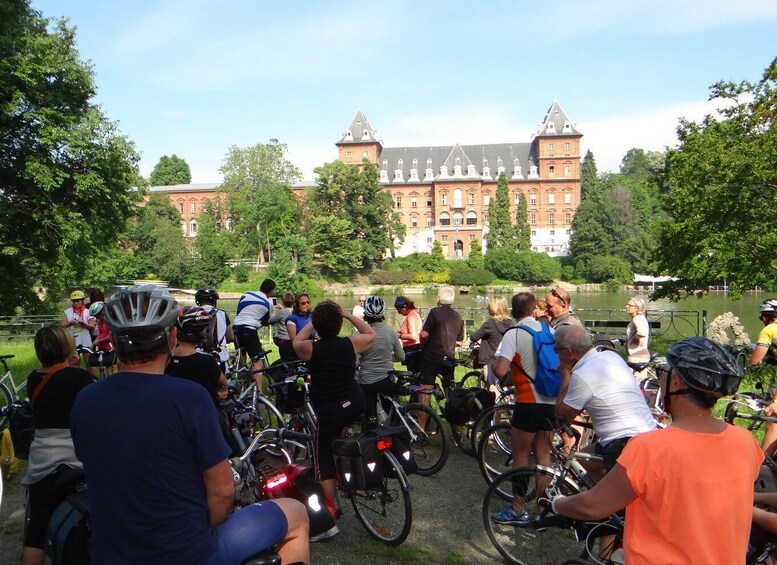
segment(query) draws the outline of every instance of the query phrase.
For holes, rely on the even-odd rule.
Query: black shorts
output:
[[[442,376],[443,380],[443,387],[449,387],[453,383],[455,366],[445,358],[432,359],[424,358],[420,365],[421,384],[428,385],[433,385],[438,374]]]
[[[24,546],[43,549],[48,522],[55,510],[65,499],[68,494],[67,490],[59,489],[54,486],[59,475],[56,471],[51,473],[36,483],[29,485],[28,490],[29,494],[27,503],[29,520],[26,526],[24,534]]]
[[[555,415],[555,405],[547,404],[525,403],[516,403],[514,407],[511,419],[511,426],[519,430],[530,433],[534,433],[538,431],[553,431],[553,422]]]
[[[605,446],[597,442],[594,446],[595,454],[603,458],[603,464],[606,470],[609,471],[614,467],[622,451],[631,437],[626,437],[613,440]]]
[[[261,354],[263,350],[258,336],[257,329],[247,326],[233,326],[233,331],[235,338],[236,346],[243,348],[252,360]]]

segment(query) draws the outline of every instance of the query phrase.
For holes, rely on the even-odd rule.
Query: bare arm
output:
[[[752,520],[754,524],[758,525],[767,531],[772,534],[777,534],[777,513],[776,513],[753,507]]]
[[[510,366],[510,360],[505,357],[499,357],[493,366],[493,370],[496,377],[500,380],[504,379],[505,375],[509,372]]]
[[[763,360],[768,350],[768,346],[758,343],[756,346],[751,355],[750,361],[750,365],[753,366],[760,364]]]
[[[210,514],[210,526],[216,526],[220,524],[225,520],[232,505],[234,497],[234,488],[233,475],[226,458],[212,467],[202,472],[206,494],[207,502]]]
[[[560,388],[556,400],[556,415],[564,418],[567,422],[571,422],[580,412],[580,410],[576,410],[563,402],[567,394],[571,377],[571,372],[572,368],[568,363],[561,362],[559,366],[559,370],[561,377]]]
[[[226,326],[225,334],[225,338],[227,343],[233,343],[235,339],[234,340],[234,335],[231,323]]]
[[[300,359],[307,361],[312,357],[313,342],[309,339],[314,330],[312,322],[310,322],[302,328],[302,330],[293,337],[292,344],[294,351]],[[289,326],[289,333],[291,337],[291,328],[294,324],[293,323]]]
[[[295,325],[293,321],[287,321],[286,324],[287,331],[291,340],[292,340],[296,337],[297,333],[296,325]]]
[[[624,467],[616,463],[615,467],[605,475],[603,479],[590,490],[573,496],[565,497],[556,500],[554,508],[557,513],[576,519],[589,520],[596,520],[603,519],[623,508],[637,497],[629,481]]]
[[[375,339],[375,333],[372,327],[362,319],[352,314],[341,309],[344,318],[352,323],[359,333],[359,334],[347,336],[352,342],[355,353],[361,353],[367,350],[371,346]]]

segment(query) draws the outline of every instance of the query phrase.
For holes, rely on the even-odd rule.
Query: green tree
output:
[[[391,196],[380,183],[377,166],[365,159],[360,167],[336,161],[323,165],[313,170],[317,175],[316,185],[308,194],[308,207],[312,215],[335,215],[348,221],[353,229],[353,236],[359,244],[363,267],[373,266],[388,253],[393,256],[396,241],[403,241],[405,232],[404,227],[394,210]]]
[[[433,243],[430,255],[431,257],[428,264],[429,270],[434,273],[441,273],[447,270],[447,262],[444,255],[441,243],[437,239]]]
[[[650,164],[644,150],[639,148],[632,148],[627,151],[621,162],[620,169],[620,173],[631,178],[642,181],[647,180],[651,173],[650,168]]]
[[[217,286],[229,276],[230,269],[227,263],[233,256],[232,234],[222,226],[222,210],[219,202],[214,203],[206,203],[202,212],[197,219],[197,236],[193,245],[194,255],[190,274],[191,286],[197,287],[206,286]]]
[[[664,294],[676,293],[682,289],[706,288],[726,280],[734,292],[757,285],[773,290],[777,289],[777,172],[777,126],[774,118],[777,105],[777,58],[765,70],[760,82],[720,82],[712,86],[711,99],[723,102],[722,118],[707,116],[700,124],[682,120],[678,129],[679,147],[668,152],[667,163],[669,191],[664,202],[666,218],[662,226],[656,253],[660,271],[682,278],[676,285],[664,287]]]
[[[149,181],[150,185],[155,186],[168,186],[182,184],[189,184],[191,181],[191,172],[188,163],[183,159],[174,154],[170,156],[163,155],[150,174]]]
[[[268,276],[276,282],[277,287],[286,292],[301,292],[309,290],[310,281],[307,275],[311,273],[312,261],[312,252],[306,239],[297,234],[291,234],[277,241],[273,260],[268,270]]]
[[[531,230],[528,221],[528,214],[527,201],[525,195],[521,194],[516,213],[516,221],[514,226],[515,234],[515,243],[517,251],[529,251],[531,248],[531,242],[530,238]]]
[[[268,143],[246,148],[231,147],[228,152],[220,169],[225,178],[219,190],[225,195],[226,208],[234,224],[236,250],[240,255],[256,257],[257,263],[270,261],[275,243],[285,236],[298,230],[300,219],[300,207],[292,191],[292,183],[301,177],[300,172],[286,157],[287,147],[276,139],[270,139]]]
[[[589,148],[583,159],[581,166],[581,201],[589,194],[595,192],[598,186],[599,179],[594,155]]]
[[[311,246],[316,252],[326,272],[337,280],[344,280],[362,265],[360,242],[355,238],[354,227],[347,219],[334,215],[320,215],[311,217],[307,227],[308,240]]]
[[[182,232],[180,215],[170,202],[165,193],[152,193],[146,205],[139,211],[136,223],[130,231],[129,238],[133,249],[137,256],[138,263],[146,277],[156,277],[169,281],[172,286],[181,286],[185,283],[192,261],[191,255]]]
[[[590,280],[597,283],[612,280],[625,284],[629,283],[633,281],[633,277],[629,263],[615,256],[596,256],[591,259],[588,268],[588,276]]]
[[[513,247],[515,240],[515,229],[512,222],[510,211],[510,202],[507,177],[505,173],[500,173],[497,183],[495,198],[490,202],[488,211],[489,229],[487,237],[488,249],[494,249],[506,246]]]
[[[90,65],[81,61],[76,47],[75,30],[62,21],[51,21],[32,9],[28,1],[0,2],[0,194],[0,314],[13,314],[18,307],[30,312],[54,307],[66,285],[80,281],[89,265],[84,259],[85,254],[103,252],[113,247],[141,196],[139,192],[132,189],[137,172],[138,156],[133,146],[103,114],[93,99],[95,92],[94,75]],[[43,302],[36,293],[38,287],[46,290]]]
[[[471,269],[485,269],[485,260],[482,251],[481,244],[477,240],[473,240],[470,245],[470,253],[467,261],[468,265]]]

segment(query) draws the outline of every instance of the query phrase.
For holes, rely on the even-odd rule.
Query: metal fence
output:
[[[22,316],[0,316],[0,341],[23,340],[28,340],[33,338],[38,329],[45,326],[60,322],[61,318],[56,315],[24,315]]]

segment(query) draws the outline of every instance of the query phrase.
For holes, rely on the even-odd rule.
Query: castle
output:
[[[568,118],[558,102],[553,102],[531,141],[511,143],[412,147],[385,147],[360,110],[337,142],[338,159],[347,164],[361,165],[365,157],[379,168],[379,182],[391,193],[395,209],[406,228],[405,242],[397,249],[397,256],[429,251],[435,239],[439,241],[448,258],[464,258],[469,255],[471,242],[478,241],[485,250],[488,230],[488,206],[495,195],[499,174],[506,173],[513,219],[521,197],[526,199],[532,250],[555,255],[567,255],[572,220],[580,199],[580,141],[582,135]],[[196,219],[206,200],[215,199],[217,183],[151,187],[151,192],[165,192],[182,217],[181,224],[185,235],[195,237],[197,229]],[[303,182],[293,188],[300,196],[310,183]]]

